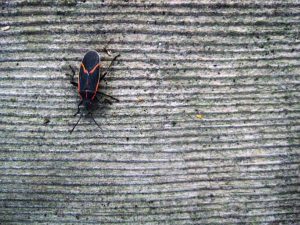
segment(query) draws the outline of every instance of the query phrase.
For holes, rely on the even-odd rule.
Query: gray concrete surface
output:
[[[0,225],[13,224],[217,224],[300,224],[299,185],[299,60],[300,44],[299,35],[300,1],[184,1],[99,1],[5,1],[1,0],[0,61]],[[102,128],[103,132],[88,118],[83,119],[72,135],[68,133],[77,119],[71,116],[76,110],[79,99],[77,92],[70,86],[67,75],[69,63],[78,68],[82,57],[88,49],[102,50],[111,38],[112,42],[106,47],[113,53],[120,53],[121,57],[101,87],[105,92],[119,98],[122,102],[95,111],[95,118]],[[109,63],[110,56],[103,52],[105,66]]]

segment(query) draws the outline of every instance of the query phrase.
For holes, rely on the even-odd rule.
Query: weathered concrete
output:
[[[299,224],[299,115],[299,31],[300,1],[219,1],[208,0],[203,1],[153,1],[145,4],[139,1],[125,3],[70,0],[40,3],[29,0],[25,1],[2,1],[0,41],[0,104],[0,224],[9,224],[236,224]],[[72,117],[79,100],[77,93],[70,85],[66,74],[69,63],[78,68],[80,60],[88,49],[102,49],[111,38],[108,48],[114,53],[118,52],[122,55],[102,87],[106,92],[119,98],[121,102],[95,112],[95,118],[102,128],[103,134],[90,119],[83,119],[72,135],[68,133],[77,119]],[[106,65],[111,57],[102,51]]]

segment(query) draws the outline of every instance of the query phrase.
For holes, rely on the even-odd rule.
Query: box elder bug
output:
[[[103,97],[108,97],[116,101],[120,101],[119,100],[111,96],[99,91],[99,85],[100,83],[108,73],[108,71],[111,67],[114,61],[120,56],[119,54],[113,58],[110,64],[104,73],[100,73],[100,68],[103,66],[100,64],[101,58],[97,51],[88,51],[84,56],[82,61],[80,67],[78,82],[74,81],[75,70],[70,66],[72,73],[70,82],[73,86],[77,87],[78,91],[81,101],[79,102],[77,112],[73,115],[75,116],[80,113],[80,117],[70,132],[71,134],[75,128],[78,124],[83,115],[80,109],[80,106],[83,105],[86,111],[89,112],[85,115],[90,115],[93,120],[97,126],[101,129],[99,125],[95,120],[92,113],[92,108],[95,102],[96,101],[100,102],[96,95],[100,95]],[[106,98],[105,102],[112,104],[110,100]]]

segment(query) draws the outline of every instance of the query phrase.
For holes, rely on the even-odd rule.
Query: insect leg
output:
[[[67,73],[65,74],[71,77],[70,83],[74,86],[77,87],[78,85],[78,83],[74,81],[74,77],[76,72],[74,68],[70,65],[69,66],[72,72],[72,74],[69,74]]]
[[[97,90],[97,94],[100,94],[106,97],[109,97],[114,100],[118,102],[119,102],[119,99],[116,98],[110,95],[105,94],[105,93],[98,91]]]
[[[74,78],[76,71],[70,64],[69,66],[72,72],[72,77]]]
[[[115,56],[110,63],[110,64],[106,70],[100,77],[100,81],[102,81],[107,74],[109,73],[109,69],[110,69],[113,63],[120,55],[121,54],[119,54]]]
[[[78,109],[76,113],[75,112],[74,117],[78,114],[80,113],[80,106],[83,102],[83,101],[82,99],[78,105]]]
[[[99,99],[98,100],[97,96],[95,96],[95,101],[96,99],[98,103],[101,103]]]
[[[78,83],[73,81],[70,81],[70,82],[73,86],[78,87]]]
[[[107,48],[109,44],[114,40],[112,39],[110,39],[108,43],[107,43],[103,49],[103,51],[107,53],[109,55],[111,55],[111,50],[110,52]]]
[[[71,134],[73,132],[75,128],[78,124],[81,118],[82,118],[82,114],[80,114],[80,116],[76,124],[75,124],[70,132]]]
[[[109,100],[105,98],[104,101],[104,103],[107,103],[111,105],[113,104],[112,101]]]
[[[111,105],[114,103],[106,98],[105,97],[103,102],[101,102],[96,96],[95,99],[99,102],[97,103],[104,104],[102,103],[107,103]]]

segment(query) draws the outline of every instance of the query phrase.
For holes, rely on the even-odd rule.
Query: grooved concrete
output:
[[[300,2],[295,0],[283,1],[214,1],[210,0],[194,1],[131,1],[125,2],[105,1],[20,1],[1,1],[0,38],[0,145],[0,224],[192,224],[300,224],[299,166],[299,105],[299,59],[300,45],[299,34]],[[103,57],[103,63],[106,67],[112,57],[103,51],[109,40],[113,40],[107,47],[114,55],[118,52],[122,55],[101,87],[104,92],[119,98],[121,102],[95,110],[94,115],[103,132],[88,118],[84,118],[72,134],[68,133],[77,119],[72,117],[79,101],[78,93],[70,84],[67,76],[69,63],[78,69],[82,57],[88,49],[97,49]]]

